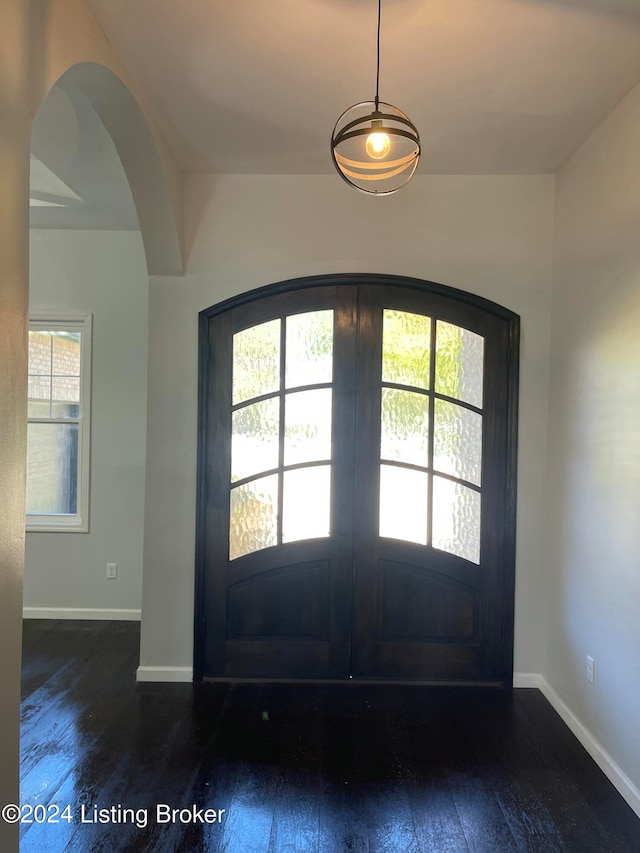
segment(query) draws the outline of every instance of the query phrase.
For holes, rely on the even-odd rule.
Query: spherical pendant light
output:
[[[348,184],[366,193],[374,195],[389,195],[406,185],[412,178],[417,168],[421,151],[418,131],[406,114],[393,105],[380,101],[378,95],[380,58],[380,22],[381,0],[378,1],[377,60],[376,91],[375,100],[358,103],[348,108],[338,119],[334,128],[331,141],[331,155],[337,171]]]

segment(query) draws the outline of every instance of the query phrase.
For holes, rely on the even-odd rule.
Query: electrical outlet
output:
[[[107,579],[117,579],[117,563],[107,563],[106,568],[106,575]]]
[[[595,661],[591,656],[587,656],[587,663],[586,674],[587,680],[590,684],[595,685]]]

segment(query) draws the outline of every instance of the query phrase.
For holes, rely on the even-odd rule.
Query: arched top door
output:
[[[438,285],[394,277],[346,276],[303,280],[269,287],[213,308],[201,314],[200,466],[196,659],[198,676],[390,678],[510,683],[512,644],[517,316],[491,303]]]

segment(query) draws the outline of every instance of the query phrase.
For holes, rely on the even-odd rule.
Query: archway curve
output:
[[[71,66],[54,82],[53,86],[69,81],[88,98],[113,141],[131,189],[140,226],[149,276],[160,275],[181,275],[184,271],[178,219],[170,193],[167,179],[152,132],[136,99],[124,82],[109,67],[93,62],[82,62]]]

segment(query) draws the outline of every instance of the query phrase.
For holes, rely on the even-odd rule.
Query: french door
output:
[[[504,308],[468,294],[418,280],[377,276],[345,276],[303,280],[272,286],[201,312],[199,481],[195,656],[197,677],[421,679],[426,681],[512,683],[517,357],[518,318]]]

